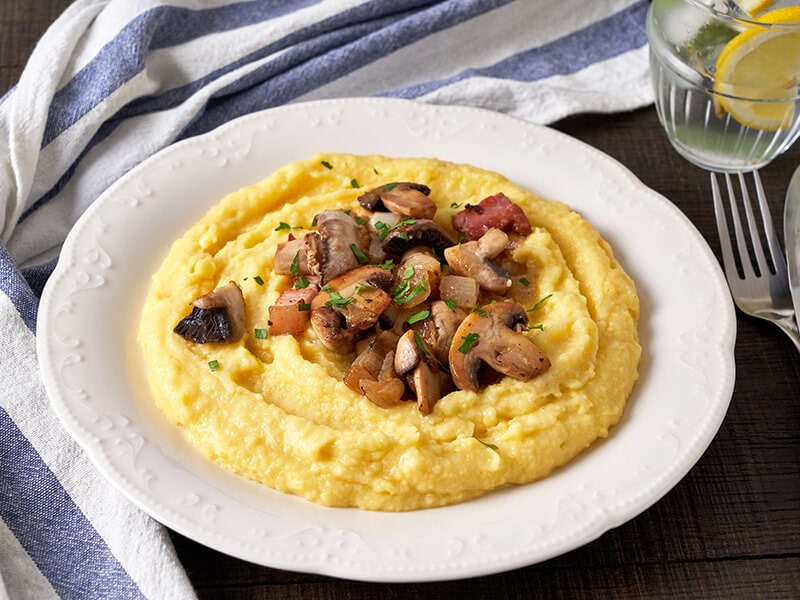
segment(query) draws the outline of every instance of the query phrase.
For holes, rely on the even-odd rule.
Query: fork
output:
[[[718,233],[720,239],[725,273],[735,304],[746,314],[773,322],[782,329],[800,352],[800,335],[791,298],[786,265],[772,222],[769,209],[758,171],[752,171],[762,228],[758,225],[757,216],[754,212],[744,174],[739,171],[738,180],[741,198],[738,202],[731,175],[724,173],[730,214],[735,243],[731,240],[725,208],[716,173],[711,172],[711,182]],[[747,224],[747,236],[742,226],[741,211],[742,206]],[[767,254],[761,237],[766,239]]]

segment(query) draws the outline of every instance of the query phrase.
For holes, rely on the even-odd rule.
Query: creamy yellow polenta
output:
[[[635,286],[614,258],[611,248],[588,222],[563,203],[539,198],[496,173],[439,160],[324,154],[283,167],[260,183],[228,195],[174,244],[152,281],[137,337],[145,356],[153,398],[169,419],[185,430],[193,444],[212,460],[253,480],[324,505],[358,507],[371,510],[402,511],[462,502],[506,485],[530,483],[569,461],[618,422],[638,374],[640,350],[637,333],[639,306]],[[255,332],[268,327],[268,308],[291,281],[273,274],[272,264],[277,244],[287,238],[286,226],[310,228],[313,215],[330,208],[361,210],[356,199],[365,190],[392,181],[413,181],[428,185],[438,209],[435,220],[451,231],[452,203],[475,203],[500,191],[524,208],[534,230],[513,255],[526,266],[532,288],[528,310],[541,298],[551,296],[529,315],[531,324],[544,326],[528,333],[550,359],[552,368],[527,383],[507,377],[477,393],[457,390],[438,400],[431,415],[422,416],[413,401],[391,409],[379,408],[341,381],[354,356],[340,356],[323,349],[311,328],[297,337],[286,335],[260,339]],[[248,307],[245,337],[235,344],[194,344],[173,333],[176,323],[188,313],[192,300],[232,280],[240,284]]]

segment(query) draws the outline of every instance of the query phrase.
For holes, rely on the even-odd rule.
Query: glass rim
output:
[[[683,0],[686,2],[709,14],[714,18],[727,23],[733,24],[750,29],[756,29],[765,31],[774,30],[794,30],[800,32],[800,21],[779,23],[765,23],[755,18],[751,18],[735,16],[722,12],[711,6],[702,0]]]

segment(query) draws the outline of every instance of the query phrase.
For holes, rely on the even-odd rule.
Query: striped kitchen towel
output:
[[[38,371],[35,343],[38,298],[71,226],[112,182],[161,148],[247,113],[292,102],[348,96],[393,96],[433,103],[482,106],[544,124],[576,112],[608,112],[632,109],[652,102],[644,24],[647,0],[227,0],[76,0],[51,27],[34,50],[18,84],[0,99],[0,326],[2,330],[0,420],[0,598],[186,598],[195,595],[165,530],[109,486],[59,424],[49,405]]]

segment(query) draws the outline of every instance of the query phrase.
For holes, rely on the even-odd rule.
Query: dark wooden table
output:
[[[588,545],[544,563],[506,573],[468,580],[427,584],[386,585],[348,581],[256,566],[209,549],[173,533],[176,550],[201,598],[443,598],[616,598],[779,599],[800,598],[800,356],[786,337],[773,325],[737,314],[736,380],[732,402],[723,426],[702,458],[679,484],[651,508]],[[652,107],[625,114],[575,116],[553,126],[600,149],[630,168],[644,183],[673,201],[697,227],[718,257],[719,251],[707,174],[680,159],[665,140]],[[37,39],[67,4],[68,0],[0,0],[0,94],[12,87]],[[781,226],[785,188],[800,157],[800,144],[761,172],[776,225]]]

